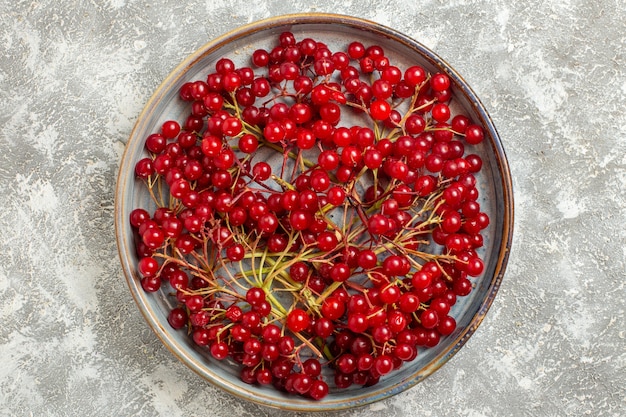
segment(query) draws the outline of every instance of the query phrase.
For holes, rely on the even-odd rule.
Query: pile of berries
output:
[[[167,319],[174,329],[186,329],[195,344],[204,348],[217,360],[232,360],[245,383],[267,385],[319,401],[333,389],[376,384],[380,378],[416,358],[420,349],[436,346],[441,338],[455,332],[456,320],[449,314],[458,297],[469,295],[473,286],[470,278],[480,276],[485,266],[477,251],[483,244],[482,230],[489,225],[489,217],[480,208],[475,174],[482,168],[481,157],[466,150],[483,141],[483,129],[464,115],[453,112],[450,77],[443,73],[430,73],[418,65],[402,70],[391,63],[381,46],[350,42],[343,51],[332,52],[324,43],[308,38],[297,41],[292,32],[281,33],[273,50],[254,50],[248,66],[237,67],[228,57],[220,58],[206,79],[184,83],[179,96],[190,111],[185,121],[168,120],[144,141],[148,156],[136,162],[135,176],[146,184],[156,208],[134,208],[129,218],[136,237],[137,269],[143,290],[153,293],[163,287],[178,303]]]

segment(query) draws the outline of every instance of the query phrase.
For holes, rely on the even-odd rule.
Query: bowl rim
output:
[[[433,373],[454,356],[474,333],[482,322],[493,302],[503,279],[512,245],[514,222],[514,203],[512,179],[506,155],[499,135],[486,109],[472,89],[456,71],[440,57],[421,43],[391,28],[369,20],[340,14],[326,13],[295,13],[255,21],[236,28],[204,44],[175,67],[159,85],[141,111],[127,141],[120,163],[115,191],[114,222],[118,253],[127,284],[133,298],[145,320],[158,338],[175,357],[200,376],[214,385],[237,397],[262,405],[292,411],[333,411],[363,406],[393,396],[414,386]],[[496,265],[486,293],[469,324],[448,347],[435,357],[424,367],[394,385],[353,397],[348,400],[324,401],[316,402],[296,397],[290,398],[288,402],[277,401],[274,397],[249,395],[238,384],[234,384],[207,371],[206,366],[187,355],[184,348],[167,336],[168,331],[157,318],[154,311],[147,301],[148,294],[137,291],[137,282],[128,256],[130,248],[124,233],[127,229],[123,199],[120,197],[133,171],[126,168],[132,143],[144,139],[137,136],[149,114],[153,111],[158,100],[169,87],[186,74],[187,70],[204,56],[228,43],[260,31],[265,31],[276,27],[306,25],[331,24],[362,30],[391,39],[404,45],[418,53],[432,65],[446,72],[473,106],[484,127],[489,131],[490,143],[494,154],[503,194],[502,220],[502,236],[498,251]]]

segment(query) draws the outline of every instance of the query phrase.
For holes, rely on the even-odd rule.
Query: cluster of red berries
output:
[[[197,345],[205,347],[216,360],[230,358],[241,365],[241,379],[247,383],[267,385],[318,400],[329,394],[329,382],[339,390],[353,384],[370,385],[417,356],[419,349],[436,346],[442,337],[455,332],[456,320],[449,313],[458,296],[466,296],[473,288],[469,278],[481,275],[484,265],[476,250],[484,244],[481,232],[490,222],[479,206],[475,175],[482,167],[481,157],[464,149],[483,141],[483,130],[463,114],[452,114],[450,77],[443,73],[431,74],[418,65],[402,70],[391,63],[380,46],[351,42],[344,51],[333,52],[324,44],[309,38],[297,41],[292,33],[284,32],[272,50],[255,49],[249,67],[236,67],[232,60],[222,57],[205,80],[187,82],[180,90],[180,97],[189,107],[189,116],[181,123],[169,120],[144,142],[149,155],[136,163],[136,176],[145,181],[157,208],[151,214],[141,207],[131,211],[130,222],[136,232],[137,267],[143,289],[154,293],[166,282],[180,304],[169,313],[169,323],[176,329],[186,328]]]

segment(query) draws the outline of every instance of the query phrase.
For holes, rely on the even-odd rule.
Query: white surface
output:
[[[626,5],[617,1],[514,2],[509,0],[461,2],[390,0],[384,2],[328,1],[306,2],[220,1],[48,1],[0,1],[0,181],[5,197],[0,203],[0,364],[0,415],[232,416],[291,415],[250,405],[216,390],[175,360],[150,331],[132,301],[119,265],[113,230],[113,196],[118,164],[128,135],[146,100],[175,65],[208,40],[244,23],[278,14],[308,11],[337,12],[369,19],[396,28],[436,51],[463,75],[489,110],[504,142],[515,181],[516,223],[514,245],[503,286],[484,323],[460,353],[435,374],[410,391],[364,409],[324,414],[328,416],[626,416],[626,321],[624,315],[626,264],[626,48]]]

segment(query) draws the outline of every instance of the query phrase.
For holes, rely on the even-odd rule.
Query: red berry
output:
[[[426,71],[422,67],[418,66],[412,66],[405,70],[404,77],[406,83],[410,86],[414,87],[422,84],[426,79]]]
[[[186,312],[183,308],[173,308],[168,315],[168,323],[175,329],[180,329],[184,327],[187,323],[188,316]]]
[[[430,81],[431,88],[435,91],[441,92],[442,91],[447,90],[450,86],[450,81],[449,77],[445,74],[441,73],[438,73],[433,75]]]
[[[164,122],[161,128],[161,133],[164,138],[168,139],[172,139],[176,137],[180,132],[181,128],[178,122],[171,120],[169,121]]]
[[[291,311],[288,315],[286,320],[286,324],[290,331],[298,333],[308,328],[311,323],[310,318],[304,310],[297,308]]]
[[[344,314],[345,310],[345,304],[340,300],[336,297],[330,297],[326,298],[322,304],[321,311],[322,315],[326,318],[331,320],[335,320],[340,318]]]
[[[378,121],[384,120],[388,118],[392,110],[390,104],[386,101],[378,99],[371,103],[370,107],[370,111],[371,117],[375,120],[380,120]]]
[[[152,257],[143,257],[138,263],[138,270],[141,275],[145,277],[152,277],[156,275],[159,269],[159,265],[156,259]]]
[[[470,144],[475,145],[483,141],[484,135],[483,131],[481,127],[477,125],[468,125],[465,131],[465,141]]]

